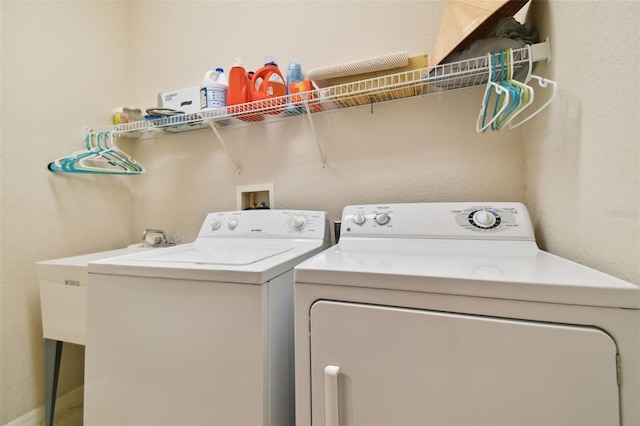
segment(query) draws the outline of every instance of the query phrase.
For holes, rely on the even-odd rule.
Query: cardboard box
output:
[[[195,86],[159,94],[158,97],[158,108],[166,108],[184,112],[187,114],[200,112],[201,108],[200,101],[200,86]]]

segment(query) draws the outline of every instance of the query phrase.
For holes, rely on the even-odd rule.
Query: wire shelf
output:
[[[192,113],[91,129],[90,132],[114,132],[124,136],[128,133],[137,134],[156,131],[174,133],[205,129],[213,126],[217,128],[230,127],[251,123],[277,120],[293,116],[317,113],[359,106],[480,86],[487,83],[490,71],[490,63],[488,55],[451,63],[412,70],[328,87],[292,95],[290,100],[287,96],[278,97]],[[513,60],[514,76],[517,78],[529,71],[529,63],[550,59],[548,41],[532,46],[513,50]],[[528,53],[533,51],[531,61]]]
[[[214,133],[236,167],[236,173],[242,174],[241,163],[228,148],[219,129],[250,124],[284,119],[293,116],[307,116],[321,160],[321,167],[326,169],[326,162],[322,147],[315,128],[313,116],[318,113],[379,103],[479,86],[487,83],[491,74],[501,73],[506,66],[513,67],[513,78],[524,77],[530,72],[534,62],[550,59],[550,48],[548,39],[544,42],[513,50],[510,61],[501,60],[493,61],[489,55],[436,66],[428,67],[335,85],[310,91],[219,108],[202,110],[196,113],[184,114],[122,124],[86,129],[87,150],[61,158],[48,165],[48,169],[55,172],[84,173],[118,173],[137,174],[145,170],[137,162],[111,144],[115,136],[134,138],[157,133],[176,133],[208,129]],[[105,166],[105,159],[109,165],[115,166],[116,170]],[[100,160],[98,164],[87,163],[95,159]]]

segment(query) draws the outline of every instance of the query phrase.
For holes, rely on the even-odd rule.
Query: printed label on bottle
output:
[[[200,91],[200,108],[202,109],[206,108],[206,88],[202,87]]]
[[[277,83],[284,84],[284,82],[280,75],[274,73],[269,77],[268,81]]]
[[[218,108],[226,106],[226,91],[221,89],[211,88],[203,88],[201,92],[201,108]]]

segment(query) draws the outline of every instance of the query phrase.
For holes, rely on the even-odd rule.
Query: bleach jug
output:
[[[286,93],[287,93],[285,80],[278,67],[275,62],[267,62],[265,66],[256,71],[252,78],[249,86],[250,92],[250,97],[251,101],[261,101],[271,99],[275,99],[275,105],[284,105],[286,101]],[[270,108],[264,113],[271,114],[277,114],[281,112],[281,108],[274,109]]]
[[[226,106],[227,102],[227,94],[228,84],[227,79],[222,68],[216,68],[218,69],[209,71],[205,74],[202,82],[200,94],[201,104],[201,109],[210,108],[222,108]]]

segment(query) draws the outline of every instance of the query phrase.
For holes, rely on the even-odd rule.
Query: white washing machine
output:
[[[213,213],[208,215],[195,242],[171,248],[89,263],[87,343],[86,353],[84,425],[279,425],[294,424],[293,370],[293,266],[329,247],[327,213],[313,211],[253,210]]]
[[[349,206],[343,210],[340,243],[295,267],[295,297],[296,425],[563,425],[640,425],[640,294],[638,286],[537,249],[527,208],[520,203],[427,203]]]

